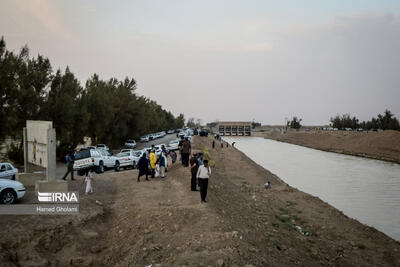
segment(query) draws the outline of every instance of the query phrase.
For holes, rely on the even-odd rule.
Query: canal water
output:
[[[318,197],[340,210],[345,214],[367,225],[372,226],[400,242],[400,165],[382,161],[321,151],[300,146],[257,137],[226,137],[223,139],[230,143],[236,142],[235,146],[250,158],[257,163],[278,176],[289,185],[307,193]]]

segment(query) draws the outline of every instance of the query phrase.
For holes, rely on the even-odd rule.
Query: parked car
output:
[[[200,130],[199,135],[200,136],[208,136],[208,132],[204,130]]]
[[[126,149],[123,153],[122,150],[120,153],[116,155],[119,159],[120,165],[120,167],[122,167],[125,169],[129,167],[134,168],[136,168],[138,162],[140,158],[144,152],[139,150],[139,151],[130,150],[126,151]]]
[[[100,172],[104,172],[105,169],[109,169],[114,168],[114,169],[116,172],[120,171],[120,162],[118,157],[112,155],[109,151],[103,150],[99,150],[101,157],[99,164],[99,166]]]
[[[120,163],[117,157],[111,155],[107,150],[101,149],[83,149],[75,153],[75,159],[73,167],[74,170],[77,170],[78,175],[82,175],[90,168],[94,168],[97,173],[103,173],[108,168],[114,168],[116,172],[120,170]]]
[[[177,150],[179,145],[179,141],[180,143],[179,139],[178,139],[171,141],[169,144],[168,149],[171,150]]]
[[[170,134],[176,133],[175,132],[175,130],[171,129],[172,130],[168,130],[167,133]]]
[[[12,204],[16,202],[17,200],[22,198],[25,194],[26,190],[23,184],[17,181],[15,181],[7,179],[0,179],[0,204]]]
[[[104,144],[97,144],[96,147],[98,149],[104,150],[108,151],[110,149]]]
[[[144,135],[146,136],[142,136],[140,139],[141,142],[147,142],[151,139],[149,139],[149,135]]]
[[[18,169],[14,167],[11,163],[0,163],[0,179],[8,179],[15,180],[16,174],[18,173]]]
[[[73,169],[77,171],[78,175],[84,175],[84,174],[89,168],[93,168],[96,167],[96,171],[98,171],[99,162],[101,157],[99,150],[95,149],[81,149],[81,150],[75,153],[74,158],[75,158],[74,162]]]
[[[136,147],[136,143],[135,140],[131,139],[132,140],[127,140],[125,143],[125,147],[131,148],[135,148]]]

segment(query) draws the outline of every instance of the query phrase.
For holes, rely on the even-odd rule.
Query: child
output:
[[[93,171],[91,167],[90,169],[86,170],[85,177],[84,181],[86,184],[85,194],[87,195],[88,193],[92,194],[93,192],[92,182],[93,178]]]

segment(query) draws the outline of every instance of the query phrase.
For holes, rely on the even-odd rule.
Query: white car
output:
[[[148,135],[144,135],[146,136],[142,136],[140,139],[141,142],[148,142],[150,140]]]
[[[14,167],[11,163],[0,163],[0,179],[8,179],[15,180],[15,177],[18,172],[18,169]]]
[[[177,150],[179,149],[178,145],[179,147],[179,141],[180,143],[179,139],[178,139],[171,141],[169,144],[169,145],[168,149],[171,150]]]
[[[125,143],[125,147],[131,148],[135,148],[136,147],[136,143],[135,140],[131,139],[132,140],[127,140]]]
[[[118,154],[115,156],[118,158],[120,165],[120,167],[122,167],[125,169],[129,167],[134,168],[136,168],[138,162],[143,153],[143,151],[138,151],[130,150],[126,151],[122,151]]]
[[[25,194],[26,190],[23,184],[17,181],[15,181],[7,179],[0,179],[0,204],[11,204],[16,203],[17,199],[21,199]]]
[[[104,150],[108,151],[110,149],[104,144],[97,144],[96,147],[98,149]]]

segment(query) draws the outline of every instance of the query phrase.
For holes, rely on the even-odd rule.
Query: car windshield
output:
[[[109,156],[109,153],[106,151],[101,151],[101,154],[105,156]]]
[[[142,153],[139,151],[135,151],[137,152],[133,152],[133,154],[135,157],[139,157]]]
[[[86,150],[82,150],[76,153],[75,154],[75,160],[84,159],[82,158],[87,158],[91,157],[90,150],[84,149]]]

